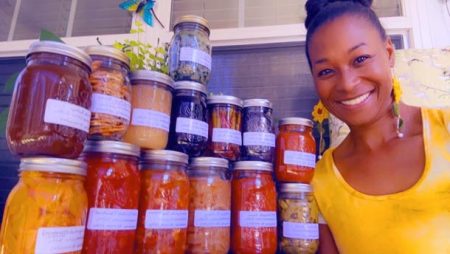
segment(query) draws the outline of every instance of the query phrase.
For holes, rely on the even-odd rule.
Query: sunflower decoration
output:
[[[323,153],[325,149],[325,141],[323,137],[325,130],[325,129],[323,125],[324,120],[328,119],[329,117],[329,113],[328,111],[320,100],[319,101],[314,107],[312,113],[313,119],[316,123],[317,121],[317,126],[320,137],[319,144],[319,159],[321,158]]]

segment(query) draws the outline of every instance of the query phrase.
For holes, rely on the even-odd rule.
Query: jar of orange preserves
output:
[[[140,181],[138,167],[138,159],[140,152],[139,147],[127,143],[115,141],[86,141],[84,152],[81,157],[88,165],[86,188],[88,194],[89,206],[88,219],[83,247],[83,253],[132,253],[134,249],[135,233],[137,225]]]
[[[273,167],[271,163],[256,161],[240,161],[235,164],[232,177],[232,230],[231,249],[233,253],[238,254],[243,253],[274,254],[277,249],[277,217],[276,212],[277,208],[276,191],[275,183],[272,175]]]
[[[288,117],[280,120],[279,127],[279,133],[276,142],[276,176],[278,181],[287,182],[310,183],[313,177],[316,159],[316,147],[315,140],[312,134],[313,122],[308,119],[296,117]]]
[[[184,253],[186,246],[186,242],[188,219],[189,191],[189,180],[186,173],[188,162],[188,156],[180,152],[165,150],[147,150],[142,153],[140,166],[142,183],[141,188],[136,253],[140,254],[145,253],[165,254],[180,253]]]
[[[86,173],[86,164],[82,161],[42,157],[22,158],[20,165],[20,179],[9,195],[6,205],[0,236],[0,253],[81,253],[88,203],[86,193],[83,185]]]

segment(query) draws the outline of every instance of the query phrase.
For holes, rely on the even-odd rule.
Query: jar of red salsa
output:
[[[233,253],[241,253],[246,254],[250,253],[267,254],[274,254],[277,249],[277,217],[276,212],[277,208],[276,191],[275,183],[272,175],[273,167],[271,163],[256,161],[240,161],[235,163],[232,178],[232,230],[231,249]]]
[[[313,122],[308,119],[296,117],[288,117],[280,120],[279,127],[279,133],[276,142],[276,176],[278,181],[285,182],[289,182],[310,183],[313,177],[316,159],[316,147],[315,140],[312,134]]]
[[[139,147],[127,143],[115,141],[88,141],[81,158],[87,163],[88,169],[86,185],[86,189],[88,194],[89,210],[83,248],[83,253],[132,253],[134,249],[135,233],[137,225],[140,181],[138,167],[138,159],[140,152]]]

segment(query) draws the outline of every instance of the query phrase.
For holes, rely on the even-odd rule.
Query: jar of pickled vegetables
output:
[[[208,150],[210,154],[227,159],[231,161],[235,161],[239,159],[240,155],[240,150],[242,143],[241,123],[242,117],[242,100],[234,96],[216,95],[214,96],[209,96],[207,101],[208,105],[209,121],[209,131],[211,138],[209,141]]]
[[[171,149],[185,153],[192,157],[196,157],[202,155],[207,146],[208,138],[208,118],[206,100],[206,88],[201,83],[186,81],[179,82],[175,82],[175,93],[171,119],[170,142],[169,146]]]
[[[92,91],[89,79],[91,59],[84,51],[63,43],[46,41],[32,43],[26,58],[27,65],[18,76],[12,98],[8,119],[6,134],[7,143],[11,152],[20,156],[32,156],[41,155],[68,158],[77,158],[83,149],[83,144],[88,136],[91,113],[89,109],[91,105],[91,95]]]
[[[276,190],[275,183],[272,176],[273,168],[271,163],[256,161],[240,161],[235,163],[232,178],[232,230],[231,249],[233,253],[249,253],[274,254],[277,249],[277,217],[276,213],[277,209]]]
[[[315,254],[318,248],[319,238],[318,213],[318,208],[313,195],[311,186],[307,184],[290,183],[280,184],[280,193],[278,199],[279,216],[281,229],[280,244],[280,252],[288,254],[302,253],[309,254]]]
[[[174,34],[170,44],[169,53],[169,68],[170,76],[176,81],[195,81],[207,86],[208,81],[209,81],[211,69],[211,47],[209,37],[210,31],[208,21],[202,17],[190,15],[185,15],[176,21],[173,29]]]
[[[264,161],[272,163],[275,150],[275,142],[276,138],[274,133],[272,113],[272,103],[266,99],[249,99],[244,101],[243,116],[243,143],[242,154],[243,160],[251,160]]]
[[[44,157],[30,157],[21,159],[19,171],[20,179],[9,195],[6,204],[0,236],[0,253],[8,254],[31,253],[81,253],[87,213],[88,202],[84,184],[86,172],[86,164],[82,161]]]
[[[170,126],[170,119],[172,104],[172,98],[173,82],[170,77],[160,72],[144,70],[140,70],[131,73],[132,91],[132,113],[131,122],[127,132],[124,138],[125,141],[139,146],[146,149],[165,149],[168,143],[169,130]]]
[[[81,157],[87,164],[88,168],[87,174],[86,189],[88,195],[89,207],[88,219],[83,248],[83,253],[132,253],[134,249],[135,233],[137,225],[140,184],[140,180],[138,168],[138,160],[140,153],[140,148],[132,144],[116,141],[87,141],[84,151]]]
[[[90,46],[85,51],[89,54],[92,59],[92,72],[90,76],[90,80],[92,87],[92,101],[90,109],[92,113],[91,118],[89,134],[89,139],[100,139],[121,140],[127,129],[130,121],[131,107],[131,88],[128,76],[129,72],[129,58],[121,51],[111,47],[105,46]]]
[[[316,159],[316,147],[315,140],[312,134],[313,122],[308,119],[296,117],[288,117],[280,120],[279,127],[279,132],[276,143],[276,176],[278,181],[287,182],[310,183],[313,177]]]
[[[228,253],[230,243],[231,201],[231,183],[227,177],[228,163],[227,159],[208,157],[198,157],[191,161],[190,168],[188,172],[190,183],[189,222],[188,228],[187,253],[198,254],[207,253],[224,254]]]
[[[137,254],[148,253],[158,253],[163,254],[180,253],[184,253],[186,246],[188,219],[189,195],[189,180],[186,172],[188,161],[188,155],[179,152],[167,150],[148,150],[143,152],[140,165],[142,183],[141,187],[140,200],[139,217],[137,235]]]

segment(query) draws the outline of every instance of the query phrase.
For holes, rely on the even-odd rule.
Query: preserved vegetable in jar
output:
[[[198,254],[202,253],[219,254],[224,254],[228,253],[230,242],[231,202],[231,183],[227,177],[228,163],[227,159],[207,157],[199,157],[192,160],[188,173],[190,182],[189,223],[188,228],[187,253]]]
[[[276,143],[276,176],[278,181],[287,182],[310,183],[313,177],[316,159],[316,146],[314,138],[312,134],[312,129],[313,125],[312,121],[304,118],[292,117],[281,119],[279,126],[279,132]]]
[[[209,81],[211,69],[211,47],[209,39],[210,30],[207,20],[201,17],[191,15],[182,16],[174,25],[174,35],[171,41],[169,51],[169,72],[171,77],[176,81],[195,81],[207,86],[208,81]]]
[[[0,236],[0,253],[6,253],[81,253],[88,203],[86,193],[83,185],[86,173],[86,164],[82,161],[42,157],[21,158],[20,169],[20,179],[9,195],[6,204]]]
[[[135,235],[137,226],[139,199],[140,181],[138,167],[138,159],[140,152],[139,147],[127,143],[116,141],[105,141],[88,141],[81,157],[87,164],[88,167],[86,185],[86,189],[88,196],[89,206],[88,219],[86,227],[83,249],[83,253],[132,253],[134,249]]]
[[[276,212],[277,208],[276,189],[272,174],[273,169],[271,163],[255,161],[240,161],[235,163],[232,178],[232,230],[231,249],[233,253],[243,253],[274,254],[277,249],[277,219]]]
[[[313,254],[317,252],[319,241],[318,208],[312,193],[312,189],[310,185],[306,184],[288,183],[280,185],[280,194],[278,200],[279,216],[281,229],[280,244],[280,252],[288,254],[302,253],[309,254]]]
[[[29,156],[42,155],[69,158],[77,158],[82,151],[84,142],[88,134],[91,114],[89,110],[91,103],[91,86],[89,82],[91,59],[85,52],[76,48],[62,43],[46,41],[32,43],[26,59],[27,65],[18,76],[12,98],[8,119],[6,135],[8,146],[11,152],[20,156]]]
[[[140,70],[132,73],[130,78],[132,83],[132,116],[130,125],[124,139],[125,141],[147,149],[165,149],[168,143],[169,130],[170,126],[170,119],[172,104],[172,100],[173,80],[168,76],[159,72],[144,70]]]
[[[188,219],[189,193],[189,180],[185,172],[188,162],[188,156],[182,153],[168,150],[148,150],[142,154],[140,166],[142,183],[140,197],[140,203],[137,236],[137,254],[147,253],[164,254],[180,253],[184,253],[186,247],[186,243]]]
[[[90,46],[85,51],[89,54],[92,59],[92,72],[90,76],[90,80],[92,87],[92,101],[90,109],[92,113],[89,134],[89,139],[104,139],[121,140],[127,129],[130,121],[131,107],[131,88],[128,76],[129,70],[129,58],[121,51],[111,47],[105,46]]]

